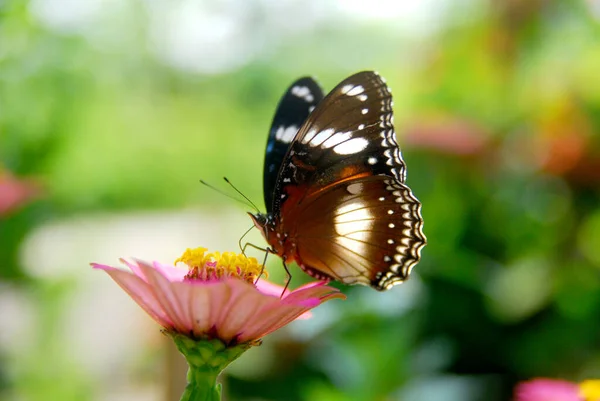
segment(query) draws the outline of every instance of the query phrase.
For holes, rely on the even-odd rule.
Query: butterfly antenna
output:
[[[247,202],[243,200],[232,196],[217,188],[212,185],[201,179],[200,178],[200,183],[223,195],[227,197],[243,204],[246,206],[256,208],[257,207],[244,196],[244,198],[249,202]]]
[[[259,213],[260,213],[260,209],[245,195],[232,184],[227,177],[223,177],[224,180],[240,195]]]

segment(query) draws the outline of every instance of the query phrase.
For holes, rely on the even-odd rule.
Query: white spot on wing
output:
[[[350,139],[352,136],[352,131],[347,131],[349,132],[345,132],[337,133],[331,136],[326,140],[323,142],[322,146],[325,148],[330,148]]]
[[[321,131],[311,140],[309,144],[312,146],[318,146],[320,145],[332,135],[335,131],[333,128],[331,128]]]
[[[337,226],[339,224],[354,223],[358,221],[372,220],[373,217],[366,205],[361,202],[357,201],[349,204],[345,204],[336,209],[334,222]],[[343,232],[338,232],[342,235],[346,234]]]
[[[372,228],[373,216],[363,203],[359,202],[354,202],[337,208],[334,223],[335,229],[339,236],[335,239],[338,244],[359,254],[364,254],[367,250],[367,244],[363,242],[369,241],[369,232]]]
[[[333,148],[334,153],[345,155],[348,154],[352,154],[360,152],[365,149],[368,145],[368,140],[364,138],[356,138],[349,140],[338,145]]]
[[[344,85],[341,89],[342,94],[347,94],[354,86],[350,84],[346,84],[348,85]]]
[[[375,165],[377,162],[377,158],[375,157],[369,157],[368,159],[368,163],[371,165]]]
[[[296,96],[301,98],[308,102],[312,102],[314,101],[314,97],[311,92],[309,88],[305,86],[295,86],[291,88],[291,93]]]
[[[306,144],[311,141],[316,134],[317,133],[316,129],[312,128],[314,129],[309,130],[302,140],[302,143]]]
[[[365,108],[361,110],[361,112],[363,115],[368,113],[368,108]]]
[[[349,96],[355,96],[360,94],[364,92],[364,87],[360,85],[359,85],[352,87],[346,94]]]
[[[298,127],[294,125],[288,127],[280,126],[276,132],[275,138],[280,141],[286,143],[291,143],[295,136],[298,131]]]

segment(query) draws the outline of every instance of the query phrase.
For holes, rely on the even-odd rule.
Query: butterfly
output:
[[[365,71],[351,76],[340,83],[326,97],[313,78],[304,77],[297,80],[286,91],[279,104],[273,120],[267,143],[264,165],[264,197],[267,213],[249,214],[269,245],[268,252],[279,255],[285,264],[294,261],[307,273],[318,279],[338,281],[345,284],[364,284],[382,292],[407,279],[414,265],[419,261],[421,249],[426,245],[420,203],[406,184],[406,167],[396,140],[393,124],[392,95],[384,80],[377,72]]]

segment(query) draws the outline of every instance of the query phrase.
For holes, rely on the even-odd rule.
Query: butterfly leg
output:
[[[256,284],[261,277],[263,275],[266,264],[267,258],[270,252],[268,248],[265,251],[265,255],[263,261],[261,270],[254,283],[256,286]]]
[[[292,278],[292,276],[288,268],[284,257],[282,260],[283,266],[287,276],[287,280],[284,288],[281,294],[280,298],[284,298],[283,297],[285,293],[288,288]]]
[[[273,253],[272,249],[268,248],[262,248],[253,244],[248,242],[242,247],[240,241],[240,247],[244,256],[246,256],[245,251],[248,246],[249,246],[260,251],[264,252],[265,254],[263,261],[261,270],[254,283],[256,286],[256,284],[262,275],[263,275],[266,263],[267,258],[269,253]]]
[[[242,253],[245,256],[247,256],[245,252],[247,247],[249,246],[253,248],[262,252],[269,252],[273,251],[269,248],[262,248],[249,242],[246,242],[243,247],[240,246]]]
[[[246,256],[245,251],[245,249],[248,244],[247,242],[243,248],[242,246],[242,242],[243,238],[255,227],[254,225],[248,229],[239,239],[238,241],[238,245],[244,256]]]

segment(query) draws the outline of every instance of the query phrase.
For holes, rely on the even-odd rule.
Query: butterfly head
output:
[[[266,226],[267,226],[269,220],[269,216],[266,214],[262,213],[258,213],[254,214],[250,212],[248,212],[248,214],[251,218],[255,226],[260,230],[263,235],[265,235]]]
[[[277,226],[275,220],[271,214],[267,214],[259,213],[255,214],[248,212],[256,228],[258,228],[263,236],[271,247],[273,252],[278,254],[283,255],[283,248],[287,238],[287,234],[282,236],[277,230]]]
[[[267,241],[267,242],[271,243],[270,238],[275,235],[275,229],[271,215],[262,213],[258,213],[254,214],[249,212],[248,213],[252,220],[256,228],[258,228],[261,233]]]

